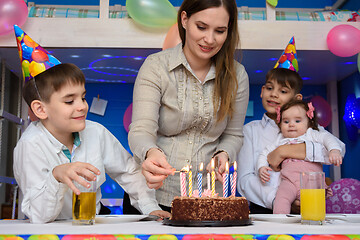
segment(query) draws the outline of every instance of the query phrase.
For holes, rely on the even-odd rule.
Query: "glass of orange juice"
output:
[[[320,225],[324,224],[325,216],[326,212],[325,201],[325,176],[324,172],[302,172],[300,175],[300,203],[301,223],[303,224],[316,225]]]
[[[95,220],[96,210],[96,181],[88,181],[89,185],[91,186],[87,188],[74,181],[74,185],[81,191],[80,195],[75,195],[77,194],[73,193],[72,204],[73,225],[90,225],[94,224]]]

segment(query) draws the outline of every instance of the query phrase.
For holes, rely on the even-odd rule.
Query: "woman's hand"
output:
[[[221,151],[223,152],[220,152],[214,156],[215,164],[215,179],[222,183],[223,182],[223,178],[222,175],[225,171],[226,166],[226,162],[228,162],[229,158],[227,153],[225,151]],[[206,166],[207,171],[211,173],[212,169],[211,168],[211,162]]]
[[[147,186],[150,188],[159,189],[163,184],[164,179],[166,179],[169,175],[173,175],[175,170],[171,165],[167,162],[165,154],[163,152],[156,148],[151,148],[147,153],[145,161],[142,164],[142,172],[147,182]]]
[[[73,163],[68,163],[59,165],[54,168],[52,172],[54,177],[57,181],[65,184],[69,186],[69,187],[75,194],[79,195],[80,193],[79,189],[77,189],[73,183],[73,181],[75,181],[85,187],[90,187],[88,182],[84,180],[84,178],[89,181],[96,181],[96,175],[100,175],[100,171],[95,167],[92,165],[88,163],[80,162],[71,162]]]

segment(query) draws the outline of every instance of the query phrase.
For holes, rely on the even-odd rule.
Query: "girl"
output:
[[[338,166],[342,163],[341,147],[336,137],[324,131],[319,131],[316,117],[314,111],[315,110],[311,102],[308,104],[301,100],[293,100],[277,109],[277,121],[281,134],[274,145],[266,147],[266,148],[259,157],[257,167],[261,181],[264,183],[269,182],[271,178],[276,178],[277,176],[269,173],[273,170],[268,166],[267,155],[278,146],[286,144],[296,144],[304,142],[305,140],[309,141],[318,142],[324,145],[329,152],[329,163]],[[322,164],[315,162],[311,162],[295,159],[285,159],[281,165],[281,181],[277,191],[276,196],[274,201],[273,212],[277,214],[290,214],[291,206],[294,200],[299,199],[300,195],[300,172],[322,172]],[[277,184],[275,180],[272,184]]]

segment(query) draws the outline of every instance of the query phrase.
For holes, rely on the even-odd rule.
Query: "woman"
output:
[[[180,195],[179,175],[174,173],[174,169],[179,170],[187,165],[191,165],[193,171],[197,171],[202,161],[209,171],[209,163],[213,156],[217,161],[218,167],[216,171],[217,179],[222,181],[221,175],[225,169],[225,161],[234,161],[243,141],[242,129],[246,113],[249,94],[248,76],[243,66],[234,60],[235,49],[239,41],[237,22],[237,9],[235,0],[184,0],[178,12],[178,21],[179,31],[182,43],[175,47],[149,56],[145,61],[138,74],[134,88],[132,121],[129,133],[129,145],[137,161],[142,162],[143,173],[149,187],[157,189],[157,199],[164,210],[169,210],[173,198]]]

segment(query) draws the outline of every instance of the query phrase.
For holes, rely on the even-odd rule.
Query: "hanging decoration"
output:
[[[5,35],[10,33],[14,30],[13,26],[16,25],[22,26],[26,21],[28,16],[28,9],[26,3],[22,0],[0,0],[0,35]]]
[[[354,55],[360,52],[360,30],[353,26],[345,24],[340,25],[336,26],[330,30],[327,36],[327,45],[330,51],[334,54],[340,57],[349,57]]]
[[[350,140],[355,141],[357,140],[358,130],[360,127],[360,98],[356,98],[354,94],[350,94],[347,98],[345,106],[345,112],[343,118],[345,122],[347,133]]]
[[[126,6],[127,10],[131,18],[136,22],[142,25],[147,27],[158,28],[163,28],[170,27],[176,22],[177,18],[177,10],[173,6],[168,0],[126,0]]]

